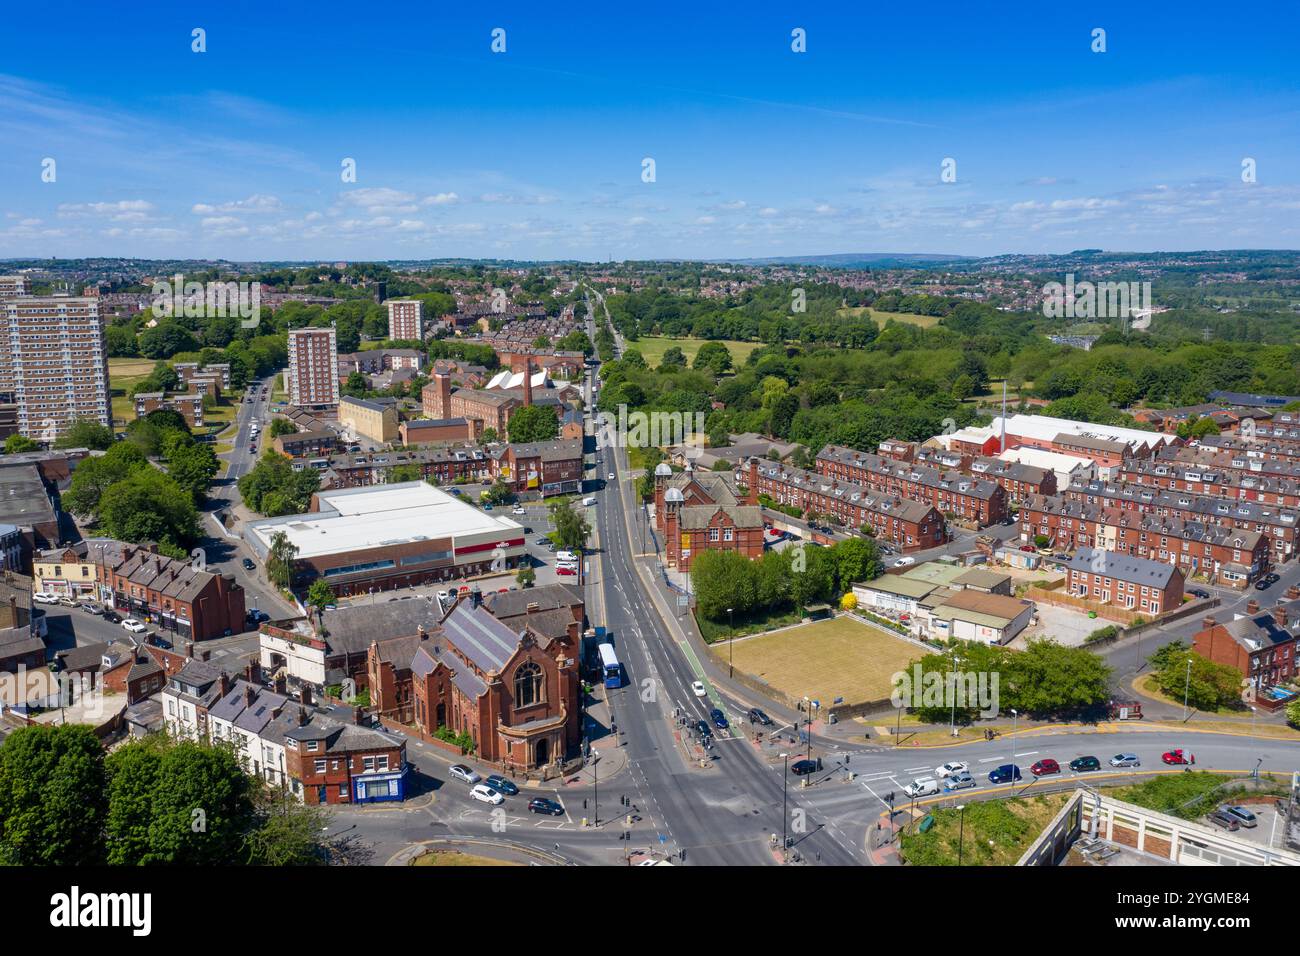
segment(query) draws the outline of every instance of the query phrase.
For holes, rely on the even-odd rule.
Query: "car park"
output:
[[[1181,749],[1175,749],[1162,754],[1162,762],[1168,765],[1188,765],[1191,761],[1189,756]]]
[[[480,775],[469,767],[462,764],[455,764],[450,767],[448,772],[450,776],[469,784],[478,784],[482,779]]]
[[[811,759],[803,759],[796,761],[790,765],[790,772],[797,776],[805,776],[822,770],[822,762],[820,757]]]
[[[539,797],[531,799],[528,803],[528,810],[533,813],[536,813],[555,816],[563,816],[565,812],[563,807],[558,802],[545,798]]]
[[[1098,758],[1094,756],[1089,755],[1076,758],[1070,762],[1069,766],[1072,771],[1076,772],[1086,772],[1095,771],[1100,769],[1100,762]]]
[[[485,784],[476,784],[471,790],[471,797],[475,800],[493,805],[501,805],[504,801],[502,794]]]
[[[485,784],[502,794],[511,796],[519,794],[519,788],[514,782],[499,774],[493,774],[486,777]]]
[[[707,690],[703,682],[697,680],[697,681],[692,682],[691,687],[693,694],[697,697],[703,698],[707,696]]]
[[[716,728],[721,730],[729,728],[729,722],[722,710],[717,708],[713,708],[710,713],[710,718]]]
[[[1218,810],[1239,821],[1239,825],[1245,828],[1254,828],[1259,824],[1256,815],[1244,807],[1237,805],[1224,805]]]
[[[1056,774],[1060,774],[1060,765],[1056,760],[1049,758],[1045,758],[1035,762],[1031,767],[1030,772],[1036,777]]]
[[[748,719],[751,724],[755,724],[763,726],[770,726],[772,722],[771,718],[758,708],[752,708],[748,713]]]
[[[1109,763],[1111,767],[1140,767],[1141,763],[1137,755],[1130,753],[1115,754],[1110,760]]]
[[[957,774],[968,772],[969,768],[967,763],[954,761],[945,763],[936,768],[935,775],[941,779]]]
[[[997,767],[990,771],[988,776],[990,783],[996,784],[1020,781],[1022,778],[1020,769],[1017,765],[1011,764],[1005,764]]]
[[[939,794],[941,789],[938,781],[932,777],[924,777],[915,779],[903,788],[906,795],[913,798]]]
[[[1241,828],[1241,823],[1232,815],[1220,808],[1209,814],[1207,818],[1207,822],[1231,832],[1234,832]]]
[[[147,630],[146,626],[139,621],[133,618],[126,618],[121,623],[121,627],[130,632],[135,633],[142,633]]]
[[[946,792],[955,792],[963,789],[972,788],[977,785],[975,780],[972,775],[967,772],[957,773],[944,779],[943,790]]]

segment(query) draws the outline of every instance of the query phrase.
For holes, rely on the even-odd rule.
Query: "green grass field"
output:
[[[627,348],[639,351],[651,368],[657,367],[668,349],[674,346],[680,347],[686,357],[688,364],[692,363],[701,346],[708,340],[691,338],[643,337],[635,342],[627,342]],[[721,340],[731,354],[733,364],[740,366],[752,351],[762,347],[762,343]]]
[[[822,701],[825,709],[838,696],[850,704],[886,698],[892,689],[891,676],[922,656],[922,651],[913,645],[845,616],[834,619],[797,627],[762,636],[738,640],[733,647],[735,668],[762,680],[792,698],[808,697]],[[720,644],[715,651],[725,659],[729,650]]]
[[[929,328],[936,325],[941,317],[901,312],[888,312],[876,310],[866,307],[852,307],[839,310],[839,314],[846,316],[860,316],[865,313],[870,315],[879,327],[883,328],[887,321],[891,318],[899,322],[918,325],[923,328]]]

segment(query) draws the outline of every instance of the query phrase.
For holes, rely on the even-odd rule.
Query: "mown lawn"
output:
[[[677,345],[686,357],[688,365],[692,363],[701,346],[708,340],[692,338],[643,337],[636,342],[626,341],[626,347],[640,352],[650,367],[657,367],[662,361],[664,355],[669,348]],[[732,340],[718,340],[729,349],[734,365],[741,366],[750,353],[763,346],[761,342],[744,342]]]

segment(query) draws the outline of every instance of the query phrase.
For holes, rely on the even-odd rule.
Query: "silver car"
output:
[[[969,772],[961,772],[953,775],[946,778],[943,788],[945,792],[951,792],[974,787],[977,785],[975,780]]]
[[[1140,767],[1141,763],[1137,755],[1130,753],[1122,753],[1111,757],[1109,763],[1111,767]]]

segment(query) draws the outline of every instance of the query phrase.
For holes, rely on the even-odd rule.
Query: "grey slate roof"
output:
[[[1080,548],[1067,564],[1072,571],[1104,575],[1122,581],[1162,589],[1167,587],[1175,571],[1171,564],[1134,557],[1126,554],[1090,548]]]

